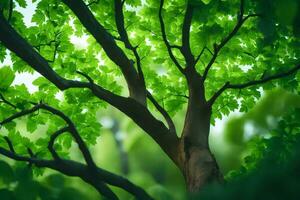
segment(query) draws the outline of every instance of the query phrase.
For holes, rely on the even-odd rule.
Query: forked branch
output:
[[[227,89],[243,89],[249,87],[266,83],[270,81],[286,77],[295,73],[300,69],[300,64],[299,64],[287,71],[282,73],[280,73],[273,75],[257,80],[250,81],[245,83],[237,84],[231,84],[230,82],[226,82],[211,98],[209,101],[210,105],[212,105],[219,96]]]
[[[108,57],[119,67],[123,74],[127,83],[130,95],[134,99],[143,104],[146,100],[146,93],[144,85],[140,81],[138,74],[133,65],[133,61],[129,59],[119,46],[116,43],[114,38],[102,25],[95,17],[91,11],[82,0],[78,0],[74,1],[70,0],[61,0],[65,5],[70,8],[90,34],[95,38],[98,43],[103,49]]]
[[[20,161],[27,162],[31,165],[41,168],[47,168],[55,170],[64,174],[68,176],[75,177],[79,177],[86,182],[94,186],[100,194],[104,196],[108,199],[115,200],[119,199],[106,184],[108,184],[123,189],[134,196],[138,199],[152,200],[152,198],[141,188],[135,185],[128,180],[120,176],[116,175],[101,168],[97,167],[97,169],[93,172],[90,171],[90,168],[85,165],[75,161],[63,159],[59,160],[48,160],[40,158],[28,156],[24,156],[11,151],[4,148],[0,146],[0,154],[16,161]]]
[[[168,53],[171,59],[174,63],[175,65],[182,74],[184,74],[184,70],[175,57],[172,51],[172,47],[175,47],[171,45],[170,45],[169,41],[168,41],[166,33],[165,26],[162,14],[164,2],[164,0],[160,0],[159,13],[159,19],[161,30],[163,40],[167,48]],[[177,45],[176,48],[178,48]]]
[[[120,36],[120,40],[123,42],[124,42],[126,48],[132,51],[135,57],[138,71],[138,74],[141,81],[145,88],[145,81],[144,76],[141,65],[141,59],[137,51],[137,46],[133,46],[130,42],[127,32],[125,28],[124,16],[123,9],[124,3],[125,1],[118,0],[114,0],[115,15],[115,19],[118,32]]]
[[[212,51],[206,46],[204,46],[201,51],[197,57],[195,61],[195,64],[199,61],[205,50],[206,50],[213,56],[214,55]]]
[[[2,126],[14,120],[23,116],[31,114],[40,109],[45,110],[63,119],[68,125],[68,130],[71,134],[72,136],[75,140],[79,147],[79,148],[83,155],[85,160],[90,167],[95,167],[95,164],[87,147],[85,143],[79,134],[74,124],[69,117],[68,117],[62,112],[54,108],[43,103],[38,103],[40,104],[36,104],[33,108],[26,110],[21,111],[3,120],[0,124]]]
[[[61,135],[69,130],[69,127],[67,126],[65,127],[64,127],[60,129],[54,133],[50,136],[50,139],[48,143],[48,149],[50,152],[52,156],[55,160],[59,160],[60,158],[56,151],[55,152],[54,146],[55,140]]]
[[[240,10],[237,17],[237,22],[235,26],[231,32],[224,38],[223,38],[219,44],[214,44],[214,48],[212,57],[207,65],[203,74],[203,79],[205,80],[207,76],[210,69],[214,63],[217,58],[219,53],[224,46],[234,37],[242,26],[249,18],[254,17],[261,16],[258,14],[250,14],[245,17],[244,16],[244,0],[241,0],[240,5]]]
[[[165,119],[168,125],[170,131],[176,135],[176,129],[171,117],[170,116],[166,110],[158,103],[149,91],[147,91],[147,97],[152,103],[155,107],[162,115]]]
[[[10,26],[0,13],[0,41],[10,50],[26,62],[34,69],[54,84],[61,90],[65,90],[71,88],[85,88],[91,90],[96,97],[108,103],[118,109],[129,117],[156,141],[172,160],[176,160],[176,154],[175,156],[173,145],[178,142],[178,138],[173,135],[162,122],[156,119],[143,104],[138,103],[135,99],[127,98],[117,95],[106,89],[96,84],[93,81],[85,82],[65,79],[55,72],[41,55],[26,41]]]
[[[109,199],[115,200],[119,199],[114,193],[106,184],[112,185],[121,188],[135,196],[138,199],[144,199],[148,200],[152,199],[143,189],[135,185],[128,180],[124,178],[104,170],[96,166],[93,161],[89,151],[86,145],[77,131],[75,126],[73,122],[65,114],[58,110],[52,107],[42,103],[38,103],[31,109],[21,111],[3,120],[0,124],[1,126],[14,120],[18,118],[32,113],[40,109],[45,110],[61,118],[69,125],[65,127],[60,129],[50,136],[50,139],[48,145],[48,149],[55,160],[45,160],[37,157],[32,150],[28,148],[29,157],[17,154],[14,148],[12,143],[8,137],[4,138],[8,144],[9,150],[7,150],[0,146],[0,154],[15,160],[20,161],[28,162],[30,165],[34,165],[38,167],[45,167],[53,169],[58,171],[66,175],[79,177],[88,183],[94,186],[98,191],[102,195]],[[78,145],[85,158],[87,165],[82,164],[74,161],[62,159],[60,158],[54,149],[53,145],[58,136],[62,134],[67,131],[70,132],[73,137]]]
[[[194,67],[195,59],[193,54],[192,53],[190,45],[190,32],[193,15],[193,10],[194,10],[193,6],[189,3],[187,3],[187,6],[184,18],[182,29],[182,46],[181,51],[186,61],[187,67]]]

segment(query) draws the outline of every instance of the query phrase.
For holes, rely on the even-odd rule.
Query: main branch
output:
[[[13,29],[7,22],[4,17],[0,13],[0,41],[10,50],[26,62],[34,69],[54,84],[61,90],[65,90],[71,88],[85,88],[91,90],[94,95],[100,99],[108,103],[118,109],[129,117],[139,126],[154,139],[173,161],[177,163],[177,157],[175,147],[179,142],[177,137],[169,131],[167,127],[160,121],[155,118],[144,105],[132,98],[126,98],[115,94],[92,82],[86,82],[69,80],[62,77],[53,70],[44,58]]]
[[[187,3],[187,6],[184,18],[184,20],[182,28],[182,46],[181,51],[186,61],[187,67],[194,67],[195,59],[192,53],[190,45],[190,31],[192,20],[194,7],[189,3]]]
[[[140,80],[138,74],[134,68],[133,61],[128,58],[122,50],[116,43],[114,38],[111,34],[107,32],[103,26],[99,23],[90,10],[85,4],[82,0],[78,0],[74,1],[70,0],[62,0],[73,12],[78,18],[84,27],[89,31],[104,50],[107,55],[114,63],[118,65],[122,72],[126,80],[129,90],[130,96],[139,102],[145,105],[146,98],[145,87]]]
[[[124,42],[126,48],[132,51],[136,59],[137,66],[139,77],[144,85],[145,85],[145,82],[143,72],[141,66],[141,60],[139,55],[137,51],[137,47],[132,45],[129,39],[128,34],[125,28],[124,16],[123,9],[125,1],[118,0],[114,0],[115,15],[115,19],[118,32],[120,36],[120,40]]]

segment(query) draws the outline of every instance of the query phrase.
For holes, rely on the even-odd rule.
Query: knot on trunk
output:
[[[215,182],[222,182],[223,179],[217,163],[213,155],[208,148],[198,144],[186,137],[184,140],[184,153],[185,157],[184,162],[184,174],[188,189],[188,191],[193,193],[199,191],[205,185],[209,183]]]

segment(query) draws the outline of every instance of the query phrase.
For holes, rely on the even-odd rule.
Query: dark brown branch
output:
[[[35,155],[32,150],[31,148],[27,147],[27,151],[29,155],[31,158],[35,157]]]
[[[32,66],[35,70],[52,82],[59,88],[61,89],[65,87],[66,87],[66,81],[55,73],[48,64],[46,60],[42,57],[16,32],[7,22],[1,13],[0,14],[0,40],[4,46],[5,46],[10,50],[14,52],[21,58],[26,62]]]
[[[162,114],[166,121],[168,125],[170,131],[176,135],[176,129],[174,124],[170,116],[166,110],[161,106],[159,104],[148,90],[147,93],[147,97],[152,103],[158,111]]]
[[[213,104],[218,97],[227,89],[229,84],[231,83],[227,82],[214,94],[208,102],[210,105],[214,105]]]
[[[214,48],[213,55],[210,61],[207,65],[203,74],[203,79],[205,80],[207,76],[210,69],[214,63],[219,53],[224,46],[234,37],[245,22],[251,17],[256,17],[261,15],[257,14],[251,14],[244,17],[244,0],[241,0],[239,13],[237,17],[237,22],[235,26],[231,32],[224,38],[221,40],[220,44],[214,44]]]
[[[297,72],[300,68],[300,64],[299,64],[287,71],[282,73],[280,73],[263,78],[259,80],[255,80],[240,84],[231,84],[230,82],[226,82],[211,98],[209,101],[210,105],[212,105],[219,96],[227,89],[243,89],[252,86],[263,84],[273,80],[283,78],[293,74]]]
[[[132,98],[143,104],[144,104],[146,100],[145,87],[142,85],[137,72],[134,67],[133,63],[125,54],[122,50],[116,43],[113,36],[100,24],[89,9],[82,0],[72,1],[74,0],[62,0],[73,12],[75,14],[82,24],[91,34],[102,47],[106,54],[121,70],[124,76],[128,86],[130,95]]]
[[[134,195],[137,199],[141,199],[150,200],[152,199],[143,189],[135,185],[128,180],[120,176],[114,174],[103,169],[99,168],[91,174],[90,168],[83,164],[74,161],[68,160],[60,160],[59,162],[51,160],[46,160],[33,157],[29,157],[23,156],[7,150],[1,147],[0,148],[0,154],[17,161],[22,161],[31,163],[38,167],[44,167],[52,169],[60,172],[68,176],[76,177],[80,177],[81,179],[97,188],[100,193],[101,193],[98,188],[99,181],[101,180],[107,183],[107,184],[121,188],[130,193]],[[109,198],[112,199],[117,199],[115,198]]]
[[[118,0],[114,0],[115,15],[115,19],[118,32],[120,36],[120,40],[124,42],[126,48],[132,51],[136,59],[137,66],[138,72],[139,77],[143,84],[145,88],[145,81],[144,76],[141,65],[141,60],[139,55],[137,51],[137,47],[132,46],[132,45],[129,40],[127,32],[125,28],[124,16],[123,11],[123,6],[125,1]]]
[[[59,160],[60,159],[59,156],[55,150],[54,147],[55,140],[62,134],[69,130],[69,129],[68,125],[67,127],[62,128],[57,131],[50,136],[50,139],[48,143],[48,148],[52,156],[55,160]]]
[[[186,99],[190,99],[188,98],[190,97],[184,94],[172,94],[172,96],[181,97]]]
[[[88,149],[88,148],[78,132],[75,125],[74,124],[71,119],[62,112],[61,111],[49,106],[45,104],[37,104],[40,105],[40,108],[48,111],[53,114],[58,116],[64,120],[68,125],[68,130],[71,134],[74,139],[78,145],[79,148],[82,153],[84,158],[88,165],[89,166],[93,168],[96,166]]]
[[[59,45],[61,45],[58,43],[60,42],[56,43],[55,42],[54,49],[51,62],[53,63],[55,61],[58,50]]]
[[[95,164],[88,149],[86,145],[77,131],[76,127],[75,126],[69,117],[68,118],[65,114],[58,110],[45,104],[41,103],[40,104],[36,104],[33,108],[26,110],[21,111],[4,120],[1,122],[0,123],[1,126],[14,120],[18,118],[32,113],[40,109],[46,110],[53,114],[58,116],[64,120],[68,125],[69,127],[69,131],[75,140],[79,147],[85,159],[85,160],[90,167],[95,167]]]
[[[94,84],[94,81],[91,77],[84,73],[79,71],[77,71],[75,72],[81,75],[87,79],[88,80],[90,84]]]
[[[30,109],[21,111],[7,118],[0,122],[0,126],[4,126],[3,125],[11,122],[16,119],[32,113],[38,110],[39,108],[40,110],[40,106],[39,104]]]
[[[235,89],[241,89],[252,86],[265,83],[269,81],[271,81],[277,79],[283,78],[292,74],[296,73],[300,68],[300,64],[298,64],[298,65],[291,69],[286,72],[282,73],[281,73],[274,75],[258,80],[250,81],[246,83],[240,84],[230,84],[229,83],[228,88]]]
[[[159,18],[161,30],[163,40],[167,48],[168,53],[171,59],[174,63],[180,72],[184,74],[184,70],[175,57],[172,51],[172,47],[168,41],[166,33],[165,26],[163,19],[162,13],[164,2],[164,0],[160,0],[159,14]]]
[[[155,118],[144,105],[131,98],[126,98],[115,94],[98,85],[87,82],[68,80],[62,77],[52,70],[52,69],[44,58],[34,50],[32,46],[25,41],[6,21],[0,13],[0,40],[4,46],[5,46],[30,65],[31,67],[42,75],[55,85],[61,90],[65,90],[71,88],[85,88],[91,90],[94,95],[100,99],[108,103],[118,109],[129,117],[156,141],[172,160],[177,161],[177,156],[172,145],[177,145],[179,139],[169,132],[166,126],[160,121]]]
[[[125,28],[124,16],[123,11],[123,5],[121,0],[114,0],[114,11],[116,24],[118,32],[120,36],[120,40],[124,42],[126,48],[132,50],[133,48],[133,47],[130,42],[128,36],[127,32]]]
[[[34,108],[44,109],[62,118],[67,122],[69,126],[61,129],[52,135],[48,144],[48,147],[51,153],[55,160],[59,160],[59,162],[55,162],[42,160],[36,158],[31,150],[29,150],[30,158],[18,155],[15,152],[12,144],[8,137],[5,137],[5,141],[6,140],[10,149],[10,151],[5,150],[4,148],[0,147],[0,154],[4,155],[18,161],[24,161],[29,162],[30,165],[33,164],[37,165],[39,167],[48,167],[59,171],[67,175],[80,177],[87,182],[91,184],[102,194],[110,199],[118,199],[117,196],[100,180],[103,180],[103,176],[108,176],[113,178],[116,180],[106,180],[104,181],[121,188],[122,188],[136,196],[137,198],[142,197],[146,199],[151,199],[151,197],[141,189],[131,183],[127,180],[116,175],[112,174],[97,167],[95,164],[93,168],[89,167],[86,169],[78,169],[78,165],[82,165],[81,168],[87,168],[83,165],[72,161],[62,161],[58,156],[53,147],[54,142],[56,138],[64,132],[69,131],[75,139],[80,149],[85,156],[86,152],[83,149],[80,140],[82,140],[79,135],[74,128],[70,119],[61,112],[55,109],[44,104],[37,104]],[[27,113],[31,113],[34,109],[30,109],[31,112],[28,111],[21,114],[15,114],[14,117],[10,117],[10,119],[16,118],[16,116],[23,116]],[[61,162],[67,162],[72,164],[66,168]],[[90,173],[97,173],[91,176]],[[86,171],[83,175],[82,170]],[[74,172],[76,170],[79,172]],[[86,162],[89,163],[89,161]]]
[[[12,143],[8,137],[6,135],[4,138],[11,152],[15,153],[15,151]]]
[[[52,169],[53,169],[62,173],[69,176],[74,176],[82,178],[83,180],[92,185],[98,190],[100,194],[104,195],[105,197],[109,199],[118,200],[118,199],[114,193],[109,189],[105,188],[107,190],[103,190],[103,187],[99,188],[100,187],[98,184],[102,181],[98,181],[97,186],[96,184],[87,178],[88,174],[89,173],[87,167],[83,165],[72,161],[66,160],[63,162],[58,162],[50,160],[39,159],[35,157],[28,157],[17,154],[14,152],[8,151],[0,146],[0,154],[17,161],[22,161],[30,163],[28,164],[33,164],[38,167],[46,167]],[[79,164],[80,168],[77,168]],[[85,169],[86,173],[83,173]]]
[[[258,58],[256,57],[258,56],[255,56],[251,53],[250,52],[246,52],[244,51],[243,53],[254,59]]]
[[[177,49],[181,51],[182,49],[182,47],[178,45],[170,45],[170,49],[171,48]]]
[[[193,13],[193,7],[189,2],[187,5],[186,11],[184,16],[184,20],[182,28],[182,47],[181,51],[185,58],[187,65],[187,67],[194,67],[195,59],[191,51],[190,44],[190,29],[192,21]]]
[[[125,113],[130,113],[129,117],[130,117],[142,128],[148,133],[149,133],[152,138],[166,151],[168,155],[173,155],[173,156],[170,157],[174,160],[173,154],[174,154],[173,150],[169,149],[172,145],[177,143],[178,141],[178,136],[177,138],[175,127],[170,117],[168,117],[168,113],[166,111],[162,111],[163,109],[158,103],[155,105],[161,107],[160,110],[164,113],[163,116],[166,117],[166,120],[169,126],[169,130],[173,130],[172,126],[174,126],[174,135],[172,131],[171,132],[167,131],[167,134],[163,133],[164,134],[160,135],[157,133],[163,130],[161,128],[165,129],[166,127],[161,127],[162,123],[154,118],[150,113],[148,109],[144,108],[144,107],[141,109],[138,104],[132,104],[131,100],[128,99],[128,103],[124,102],[123,103],[119,102],[117,102],[121,104],[119,108]],[[95,93],[97,97],[98,86],[94,84],[92,79],[86,74],[78,71],[76,72],[88,79],[91,84],[92,85],[88,87]],[[149,122],[151,121],[152,122],[154,126],[150,125]],[[152,100],[156,101],[155,100],[154,97]],[[149,98],[148,93],[147,96]],[[152,130],[149,132],[147,131]],[[163,131],[164,133],[166,130]]]
[[[102,182],[103,181],[95,180],[94,184],[93,184],[96,189],[97,189],[99,193],[104,195],[105,199],[114,200],[119,200],[118,196],[104,183]]]
[[[205,50],[207,50],[212,56],[213,54],[213,52],[208,48],[206,47],[208,46],[204,46],[199,54],[196,59],[195,62],[196,63],[199,61]]]
[[[36,160],[36,158],[32,158],[19,155],[12,151],[9,151],[5,149],[2,147],[0,147],[0,154],[17,161],[23,161],[31,163],[40,164],[48,164],[48,162],[50,163],[51,161],[45,162],[45,163],[41,160]]]

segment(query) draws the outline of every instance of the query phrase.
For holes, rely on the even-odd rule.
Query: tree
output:
[[[152,0],[144,1],[126,0],[103,1],[63,0],[39,1],[32,19],[34,24],[28,27],[23,24],[23,14],[17,11],[15,6],[26,7],[27,1],[22,0],[10,1],[6,0],[1,5],[0,23],[1,59],[5,57],[5,49],[10,50],[13,63],[12,69],[8,67],[1,68],[1,78],[2,120],[0,124],[8,130],[8,135],[5,139],[6,148],[1,147],[0,153],[15,160],[28,162],[34,166],[50,168],[67,175],[79,177],[96,188],[101,194],[109,199],[119,199],[107,185],[117,186],[129,192],[139,199],[152,199],[145,191],[124,178],[97,167],[88,148],[97,139],[100,126],[96,121],[95,114],[99,107],[109,105],[114,107],[126,115],[156,142],[180,170],[185,178],[187,187],[190,192],[197,192],[205,185],[214,181],[223,182],[223,176],[219,169],[217,162],[210,150],[208,140],[211,122],[235,109],[246,112],[260,95],[259,88],[267,89],[278,85],[294,91],[298,86],[296,72],[300,69],[299,54],[299,2],[293,0],[261,1],[256,0],[224,1],[197,0],[157,1]],[[48,123],[47,138],[26,142],[27,150],[15,140],[21,140],[13,121],[27,115],[27,129],[32,132],[38,128],[38,124]],[[44,76],[32,82],[39,87],[39,91],[30,95],[23,86],[11,86],[15,72],[34,71]],[[67,148],[54,144],[60,137],[68,144],[72,141],[64,132],[69,132],[83,154],[86,165],[66,158]],[[183,107],[186,112],[183,131],[177,131],[171,116]],[[72,35],[88,37],[88,45],[84,49],[76,48],[69,39]],[[125,79],[128,91],[128,98],[124,93],[120,76]],[[54,98],[62,90],[65,98]],[[159,112],[163,118],[156,116],[155,110]]]

